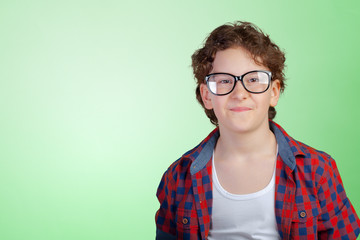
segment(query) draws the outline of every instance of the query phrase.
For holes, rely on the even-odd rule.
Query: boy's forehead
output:
[[[226,69],[235,69],[242,70],[240,69],[249,70],[254,70],[254,68],[259,69],[257,68],[263,69],[267,67],[262,64],[262,59],[259,57],[254,57],[249,51],[242,47],[232,47],[224,50],[220,50],[215,53],[214,60],[212,64],[213,71],[220,71],[218,70],[226,71]]]

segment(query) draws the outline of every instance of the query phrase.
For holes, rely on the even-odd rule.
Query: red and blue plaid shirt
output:
[[[360,232],[360,221],[352,205],[347,197],[335,162],[328,154],[316,150],[290,137],[279,125],[270,120],[270,126],[276,137],[279,148],[276,169],[275,215],[279,234],[282,239],[356,239]],[[163,176],[157,192],[157,196],[160,203],[160,207],[156,214],[156,239],[206,239],[209,233],[212,208],[212,163],[211,159],[214,148],[220,132],[215,128],[198,146],[186,153],[169,167]]]

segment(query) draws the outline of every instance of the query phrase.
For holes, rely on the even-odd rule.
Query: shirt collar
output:
[[[270,128],[273,132],[276,138],[278,146],[278,150],[279,154],[284,162],[291,170],[295,170],[296,162],[295,157],[299,155],[305,155],[305,154],[298,142],[289,136],[279,125],[272,121],[269,121]],[[213,153],[214,148],[219,137],[219,129],[217,128],[210,133],[208,137],[203,140],[190,154],[189,152],[187,157],[191,158],[193,161],[191,165],[190,171],[191,175],[192,175],[203,169],[211,158]]]

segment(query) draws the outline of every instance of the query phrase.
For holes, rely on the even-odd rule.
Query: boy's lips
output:
[[[229,111],[238,112],[243,112],[253,110],[251,108],[247,107],[234,107],[229,109],[231,110]]]

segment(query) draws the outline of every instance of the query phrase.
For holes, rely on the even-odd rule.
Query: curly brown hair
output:
[[[193,73],[197,81],[196,93],[196,97],[198,101],[204,109],[207,116],[214,125],[218,125],[218,121],[213,110],[206,109],[202,100],[200,92],[200,85],[205,83],[205,76],[210,73],[216,52],[234,47],[241,47],[249,52],[256,63],[267,67],[272,73],[272,81],[276,79],[280,81],[280,89],[283,93],[285,86],[285,77],[283,72],[285,65],[285,55],[276,44],[272,42],[268,35],[264,33],[255,25],[249,22],[235,21],[237,22],[225,24],[212,31],[206,40],[203,47],[195,51],[192,57],[192,63]],[[269,119],[273,119],[276,114],[275,108],[270,106],[268,112]]]

